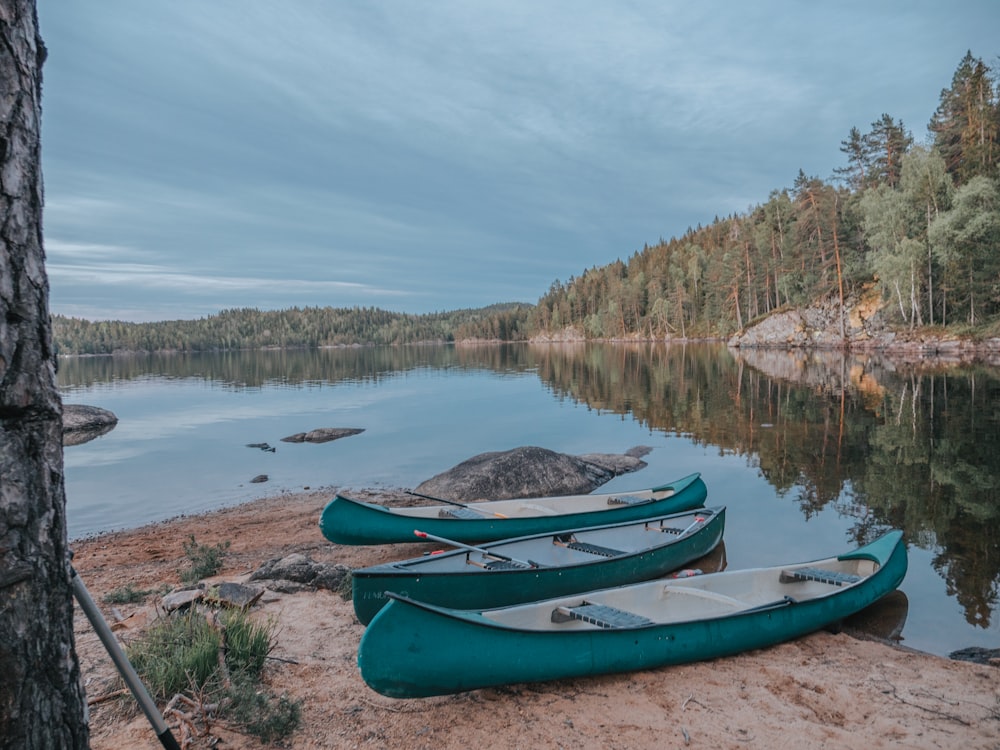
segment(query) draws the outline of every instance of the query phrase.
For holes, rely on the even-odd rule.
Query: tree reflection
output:
[[[781,495],[794,501],[807,519],[828,508],[850,521],[853,541],[864,544],[889,527],[903,528],[910,544],[934,550],[933,565],[974,626],[986,628],[997,605],[1000,570],[1000,372],[983,366],[931,366],[835,352],[743,350],[735,354],[722,345],[580,344],[365,347],[62,359],[59,374],[62,391],[153,375],[171,378],[201,378],[235,390],[268,386],[307,388],[342,382],[375,382],[424,368],[484,370],[501,375],[535,373],[557,399],[568,399],[598,411],[629,415],[650,430],[685,437],[721,453],[744,456]]]

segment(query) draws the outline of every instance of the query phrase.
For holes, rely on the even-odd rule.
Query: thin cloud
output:
[[[341,302],[418,312],[539,298],[551,284],[728,213],[742,211],[793,181],[799,169],[824,177],[840,164],[839,143],[854,125],[862,129],[887,111],[920,133],[966,49],[989,59],[994,53],[995,2],[967,0],[963,12],[924,0],[879,6],[857,0],[821,5],[768,1],[722,8],[715,4],[634,0],[607,5],[513,0],[337,3],[306,0],[284,5],[226,0],[158,3],[106,0],[97,4],[40,4],[40,26],[47,45],[43,155],[46,190],[45,228],[55,309],[141,310],[144,318],[214,304],[257,306]],[[132,284],[145,296],[126,299]]]

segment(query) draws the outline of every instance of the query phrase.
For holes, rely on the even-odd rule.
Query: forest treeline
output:
[[[296,308],[280,311],[236,309],[198,320],[143,323],[53,317],[54,340],[59,353],[108,353],[118,350],[206,350],[243,348],[388,344],[475,339],[514,341],[539,336],[560,336],[568,329],[592,339],[698,337],[726,337],[777,308],[806,305],[831,295],[843,305],[859,288],[876,284],[883,294],[888,322],[905,327],[942,326],[977,329],[1000,321],[1000,72],[968,52],[960,62],[927,127],[927,137],[919,144],[903,122],[885,113],[865,131],[853,126],[840,145],[846,161],[826,180],[800,171],[791,187],[772,191],[766,202],[635,252],[632,256],[553,284],[536,305],[504,304],[478,309],[410,316],[372,308]]]
[[[885,113],[865,133],[854,126],[840,145],[846,161],[827,181],[800,171],[791,189],[774,190],[764,203],[637,252],[631,257],[552,285],[526,323],[527,330],[553,332],[572,325],[588,338],[727,336],[759,317],[783,306],[801,306],[832,295],[842,303],[863,286],[877,283],[886,299],[889,322],[909,327],[949,325],[981,326],[1000,317],[1000,89],[997,72],[969,52],[961,61],[930,120],[926,142],[918,145],[902,122]]]
[[[150,323],[136,323],[120,321],[93,321],[56,315],[52,316],[53,339],[58,354],[105,354],[127,351],[178,351],[183,352],[275,348],[306,348],[353,345],[393,345],[412,343],[454,341],[456,330],[472,325],[478,330],[489,330],[506,318],[523,319],[524,315],[517,310],[525,305],[506,303],[480,308],[420,315],[391,312],[376,308],[343,308],[321,307],[292,308],[278,311],[264,311],[254,308],[233,309],[195,320],[179,320]],[[496,338],[519,338],[515,332],[498,329]]]

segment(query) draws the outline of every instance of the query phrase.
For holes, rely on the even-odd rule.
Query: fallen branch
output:
[[[681,707],[681,711],[685,710],[688,703],[694,703],[698,705],[707,710],[711,710],[706,706],[696,699],[692,695],[685,699]]]
[[[122,697],[130,694],[128,688],[124,688],[88,699],[87,704],[89,706],[97,705],[119,697]]]
[[[960,724],[964,726],[971,726],[971,723],[960,717],[945,711],[921,705],[915,702],[907,700],[900,695],[895,685],[883,676],[882,681],[889,686],[889,690],[884,692],[890,693],[893,698],[906,705],[915,707],[926,712]],[[944,699],[938,698],[937,699],[945,703]]]

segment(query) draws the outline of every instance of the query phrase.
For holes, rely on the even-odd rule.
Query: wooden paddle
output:
[[[468,504],[422,494],[411,491],[406,491],[406,494],[437,502],[448,504],[455,506],[465,508],[483,514],[484,516],[491,515],[504,519],[509,517],[500,513],[487,511]]]
[[[420,538],[436,541],[465,550],[478,552],[486,556],[524,566],[530,568],[537,568],[541,566],[533,561],[524,561],[504,555],[490,551],[484,548],[465,544],[460,542],[441,537],[418,530],[414,530],[414,534]]]

